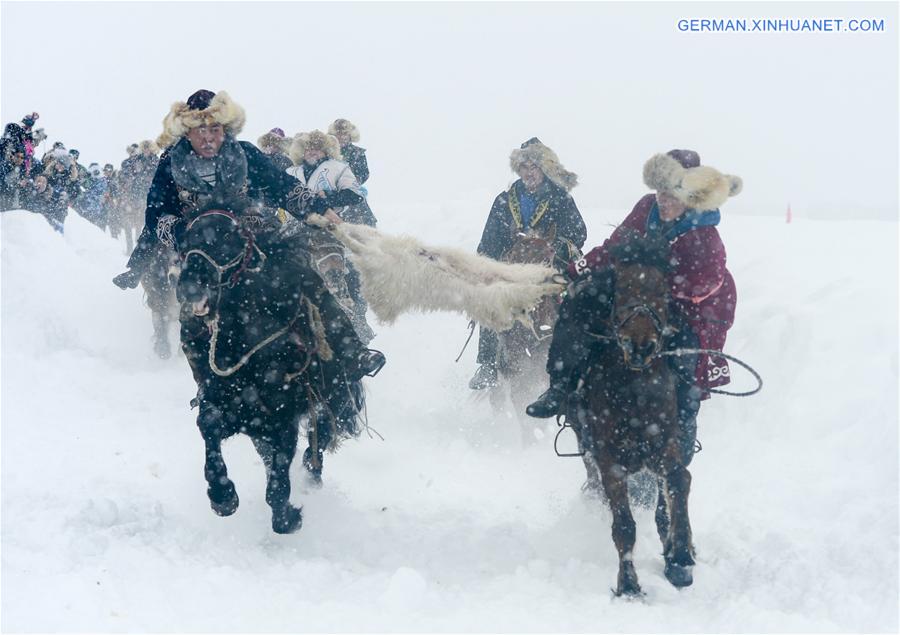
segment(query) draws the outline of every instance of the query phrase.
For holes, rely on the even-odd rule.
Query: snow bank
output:
[[[725,349],[756,367],[767,381],[762,395],[748,399],[715,398],[701,410],[700,437],[705,449],[694,461],[691,512],[698,557],[694,586],[679,592],[665,581],[651,512],[639,511],[635,560],[647,602],[630,603],[611,599],[617,561],[604,506],[581,495],[582,465],[552,454],[552,423],[532,447],[521,448],[516,422],[494,414],[487,400],[472,395],[465,385],[474,368],[474,341],[459,364],[452,363],[467,334],[465,317],[444,314],[404,316],[393,327],[375,326],[389,365],[369,386],[369,421],[386,439],[362,437],[326,459],[324,488],[310,491],[295,463],[293,499],[305,506],[305,526],[294,536],[276,536],[269,529],[263,470],[247,439],[232,440],[224,450],[241,497],[241,509],[226,520],[213,516],[205,496],[201,440],[187,404],[195,389],[183,357],[162,362],[152,356],[150,316],[138,291],[122,292],[109,282],[125,263],[122,247],[73,214],[62,237],[41,218],[24,212],[2,213],[2,629],[8,631],[629,631],[633,632],[892,631],[898,630],[897,231],[896,223],[782,221],[725,216],[722,229],[739,294],[737,321]],[[473,197],[424,208],[383,211],[380,229],[413,234],[425,242],[475,249],[489,201]],[[595,210],[584,213],[596,245],[623,214]]]

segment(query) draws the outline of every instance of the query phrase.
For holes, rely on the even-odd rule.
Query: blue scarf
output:
[[[672,224],[665,232],[665,237],[670,241],[692,230],[702,226],[715,226],[719,224],[721,217],[719,209],[703,211],[689,209]],[[664,223],[660,218],[658,205],[655,201],[647,218],[646,233],[657,232],[662,230]]]
[[[538,204],[537,196],[530,194],[523,185],[522,187],[517,187],[517,191],[523,227],[527,228],[533,216]]]

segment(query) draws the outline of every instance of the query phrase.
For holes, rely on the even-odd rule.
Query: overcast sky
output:
[[[539,136],[581,180],[573,195],[582,209],[626,209],[642,195],[641,166],[653,153],[676,147],[696,148],[707,165],[744,177],[745,192],[725,205],[723,213],[781,215],[790,201],[797,216],[825,218],[898,218],[898,50],[897,3],[448,3],[2,3],[2,13],[2,120],[8,123],[36,109],[51,139],[81,150],[83,162],[121,162],[127,143],[157,136],[170,105],[200,88],[228,91],[247,111],[247,125],[240,137],[252,141],[274,125],[292,133],[325,127],[336,117],[350,118],[361,130],[373,174],[369,187],[374,208],[462,198],[484,201],[485,215],[494,197],[514,179],[508,165],[509,152],[531,136]],[[689,33],[677,29],[679,18],[884,19],[882,33]]]

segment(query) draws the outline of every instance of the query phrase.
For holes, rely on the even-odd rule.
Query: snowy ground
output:
[[[369,386],[369,420],[386,440],[360,438],[327,458],[325,488],[310,491],[295,464],[295,498],[306,510],[302,531],[286,537],[271,533],[261,465],[246,438],[230,441],[224,452],[242,501],[237,514],[222,520],[209,510],[202,473],[202,444],[188,402],[195,388],[183,356],[161,361],[152,357],[150,317],[139,292],[120,292],[109,281],[124,265],[123,247],[72,214],[63,238],[38,217],[18,211],[2,214],[2,630],[6,631],[573,631],[630,632],[898,631],[898,336],[897,224],[730,217],[725,209],[722,231],[739,291],[738,317],[725,350],[753,364],[767,380],[763,394],[749,399],[715,398],[701,410],[700,437],[705,448],[692,465],[691,517],[698,554],[694,586],[679,592],[665,581],[651,512],[639,511],[636,563],[646,602],[613,600],[617,561],[606,508],[579,493],[584,474],[579,460],[555,457],[550,423],[542,440],[524,449],[513,423],[493,414],[487,399],[475,399],[465,385],[474,368],[474,342],[459,364],[452,363],[466,336],[466,318],[448,314],[414,315],[380,328],[374,344],[387,353],[388,366]],[[381,211],[383,231],[406,231],[430,243],[475,248],[491,192],[432,208]],[[622,212],[587,211],[591,245],[601,241]]]

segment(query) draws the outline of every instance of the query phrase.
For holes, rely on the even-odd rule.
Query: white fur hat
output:
[[[328,127],[328,134],[337,136],[338,133],[349,133],[351,142],[356,142],[360,140],[360,134],[356,126],[348,120],[343,118],[338,118]]]
[[[329,158],[337,160],[342,160],[342,156],[340,150],[340,145],[336,137],[332,135],[323,133],[317,129],[307,133],[300,133],[294,136],[290,148],[289,155],[292,161],[296,165],[300,165],[303,161],[305,151],[309,148],[322,149]]]
[[[673,151],[666,154],[656,154],[645,163],[643,171],[644,182],[651,190],[670,193],[689,208],[703,211],[717,209],[730,197],[739,194],[742,189],[742,181],[740,177],[721,173],[712,167],[699,165],[699,156],[686,167],[684,163],[678,160],[673,153],[685,151]]]
[[[159,151],[159,146],[154,141],[150,140],[142,140],[138,145],[138,153],[142,154],[146,153],[157,154]]]
[[[225,91],[221,91],[217,94],[207,90],[199,90],[190,96],[186,102],[175,102],[163,121],[163,132],[157,140],[158,145],[165,147],[171,145],[186,134],[191,129],[202,125],[219,124],[223,125],[226,132],[233,136],[237,135],[243,128],[246,118],[244,109],[232,100]]]
[[[258,138],[258,147],[265,152],[274,151],[285,153],[288,151],[291,141],[285,137],[283,130],[279,128],[274,128]]]
[[[532,163],[540,168],[544,175],[554,183],[569,193],[577,184],[577,175],[564,169],[557,156],[552,150],[535,137],[533,137],[521,145],[519,149],[513,150],[510,156],[510,164],[513,171],[517,172],[524,163]]]

